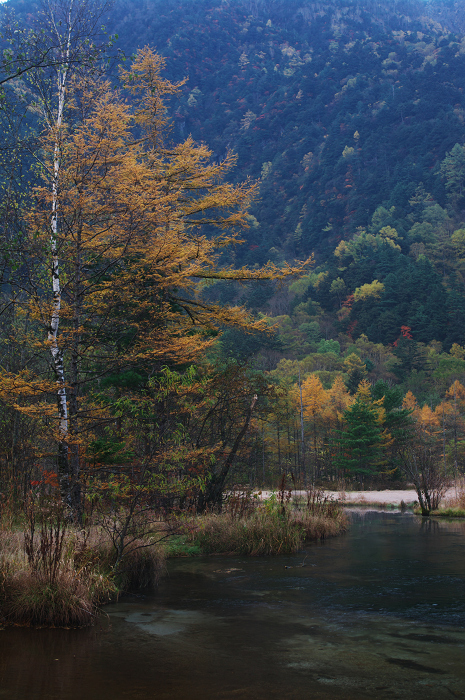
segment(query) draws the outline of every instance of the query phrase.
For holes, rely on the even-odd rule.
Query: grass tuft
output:
[[[71,627],[89,625],[96,613],[96,606],[88,586],[73,570],[61,571],[54,582],[50,582],[46,577],[27,571],[22,572],[18,575],[9,578],[4,587],[4,594],[3,613],[7,622],[23,625],[62,627]]]
[[[448,498],[440,508],[431,512],[431,515],[442,517],[450,517],[465,518],[465,490],[460,488],[455,496]]]
[[[445,507],[431,512],[431,515],[441,517],[450,517],[465,518],[465,509],[457,507]]]
[[[116,574],[116,580],[119,588],[128,591],[149,588],[156,586],[165,568],[166,550],[161,544],[150,544],[141,540],[134,540],[131,544],[127,546],[124,556]]]

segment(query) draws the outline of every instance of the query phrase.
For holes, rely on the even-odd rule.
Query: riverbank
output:
[[[386,489],[382,490],[362,491],[322,491],[324,497],[338,502],[343,506],[373,506],[379,508],[383,507],[387,509],[394,508],[413,508],[415,513],[422,514],[419,508],[417,492],[413,489],[393,490]],[[441,501],[439,508],[431,512],[431,516],[445,518],[465,518],[465,491],[462,487],[458,488],[454,486],[447,489]],[[306,499],[307,491],[292,491],[293,498],[300,499]],[[272,492],[262,491],[261,498],[268,499]]]
[[[164,571],[164,563],[167,558],[222,554],[248,556],[295,554],[308,542],[334,537],[347,529],[348,519],[338,502],[316,502],[297,509],[274,498],[260,503],[255,500],[239,504],[250,509],[245,512],[237,510],[237,503],[223,513],[179,517],[171,523],[160,521],[145,528],[146,536],[130,531],[120,543],[115,536],[120,526],[116,521],[111,529],[98,526],[89,527],[84,531],[73,527],[64,520],[44,520],[37,531],[21,527],[0,528],[0,622],[24,626],[79,627],[93,624],[102,605],[116,598],[122,592],[153,588]]]

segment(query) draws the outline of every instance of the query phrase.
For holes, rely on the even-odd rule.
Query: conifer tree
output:
[[[365,380],[360,383],[354,402],[344,413],[346,427],[340,438],[340,447],[341,451],[340,466],[349,474],[359,476],[362,480],[367,476],[372,476],[376,474],[383,461],[383,448],[387,439],[387,435],[383,433],[383,424],[385,413],[382,403],[382,399],[374,401],[371,396],[369,383]]]

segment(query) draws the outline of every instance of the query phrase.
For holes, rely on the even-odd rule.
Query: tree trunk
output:
[[[69,461],[68,438],[69,425],[66,387],[63,354],[58,342],[62,294],[60,275],[58,238],[59,230],[58,214],[59,208],[59,183],[61,152],[61,135],[65,102],[67,73],[71,38],[69,28],[63,66],[58,70],[57,79],[57,91],[58,103],[55,123],[47,125],[55,131],[55,140],[53,158],[52,205],[50,243],[52,287],[52,310],[48,336],[52,358],[52,365],[57,386],[58,432],[58,466],[61,491],[64,502],[72,508],[72,499],[71,494],[72,488]]]
[[[248,429],[253,411],[259,396],[255,395],[247,412],[245,421],[234,443],[232,448],[219,473],[211,476],[204,490],[200,495],[197,506],[198,513],[203,512],[210,506],[221,507],[222,496],[226,479],[240,445]]]

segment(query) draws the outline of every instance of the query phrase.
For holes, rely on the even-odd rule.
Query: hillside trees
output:
[[[383,399],[373,400],[368,382],[364,379],[360,384],[356,394],[354,403],[344,411],[346,427],[340,438],[341,448],[340,464],[347,473],[356,475],[362,478],[376,474],[383,461],[383,447],[392,438],[382,429],[385,418],[385,410],[383,406]]]
[[[29,242],[40,265],[21,304],[23,311],[33,322],[33,329],[21,341],[32,344],[42,363],[42,373],[30,373],[17,390],[51,393],[53,384],[47,377],[47,354],[51,351],[58,407],[58,417],[47,400],[36,407],[30,405],[20,408],[33,414],[44,411],[53,423],[60,450],[59,468],[63,495],[76,511],[80,508],[79,469],[92,429],[100,422],[112,422],[106,393],[98,390],[104,376],[120,376],[135,371],[147,378],[167,363],[184,364],[193,362],[211,346],[213,336],[227,324],[250,330],[267,329],[264,321],[253,321],[244,309],[208,303],[202,299],[202,286],[213,279],[279,279],[300,271],[303,267],[279,269],[272,265],[260,270],[219,268],[219,256],[224,248],[238,241],[236,230],[246,223],[247,208],[256,189],[251,182],[232,186],[223,180],[236,160],[231,153],[219,164],[210,163],[211,151],[189,139],[177,146],[168,141],[165,98],[175,93],[177,86],[162,78],[163,59],[148,49],[140,51],[129,70],[121,70],[121,86],[131,94],[132,108],[107,82],[73,79],[69,107],[74,115],[71,123],[62,123],[59,130],[47,128],[42,138],[43,163],[42,184],[34,189],[34,205],[25,216],[30,237]],[[6,373],[2,377],[3,397],[17,379]],[[218,236],[206,236],[205,227],[219,228]]]

